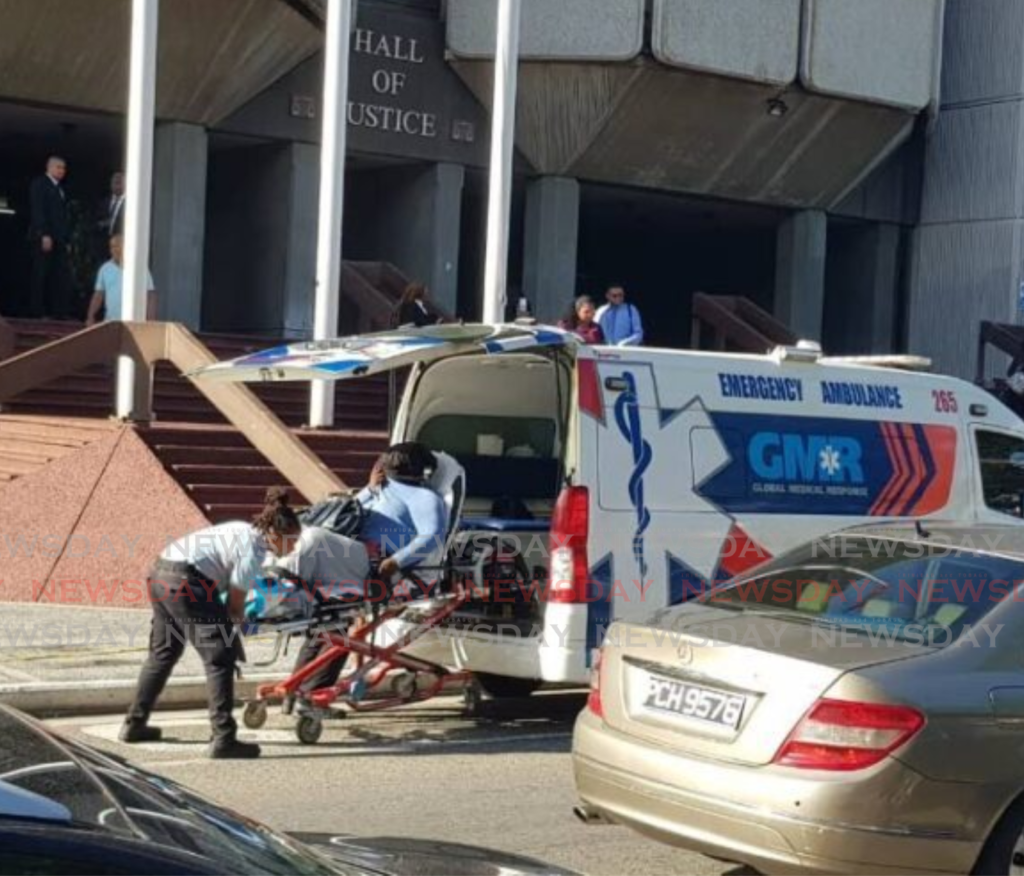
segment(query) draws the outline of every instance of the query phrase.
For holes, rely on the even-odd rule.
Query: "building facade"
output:
[[[933,356],[944,370],[969,374],[978,320],[1014,321],[1020,305],[1024,162],[1024,0],[524,0],[509,294],[526,296],[540,319],[556,320],[575,296],[622,282],[645,314],[650,343],[684,347],[689,337],[690,303],[695,292],[746,295],[834,353],[910,351]],[[304,336],[312,326],[321,108],[323,0],[175,0],[162,4],[152,265],[163,317],[208,330]],[[344,254],[349,261],[386,262],[428,284],[441,307],[472,320],[481,310],[495,0],[359,0],[352,49]],[[71,165],[68,189],[83,207],[97,204],[122,157],[129,0],[12,0],[0,12],[0,309],[12,311],[27,280],[25,192],[49,153],[61,153]]]

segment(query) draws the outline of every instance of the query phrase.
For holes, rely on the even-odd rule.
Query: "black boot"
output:
[[[130,721],[125,721],[119,734],[119,740],[124,743],[132,744],[139,743],[160,741],[162,737],[162,732],[161,728],[151,726]]]
[[[243,742],[236,739],[227,739],[225,740],[215,740],[211,745],[209,751],[209,758],[214,759],[254,759],[259,757],[261,752],[260,746],[254,743]]]

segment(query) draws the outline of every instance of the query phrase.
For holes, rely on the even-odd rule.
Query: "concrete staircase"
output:
[[[207,519],[214,523],[232,519],[251,519],[259,510],[268,487],[288,485],[285,479],[191,384],[168,365],[158,367],[154,387],[154,423],[137,427],[137,433]],[[116,427],[111,420],[115,382],[111,366],[89,368],[75,375],[47,384],[5,404],[0,419],[0,484],[27,474]],[[261,400],[284,422],[349,486],[362,487],[374,461],[387,444],[388,382],[386,377],[339,382],[336,390],[337,430],[312,432],[302,429],[308,413],[308,384],[263,384],[252,387]],[[22,353],[81,329],[76,324],[9,320],[15,335],[15,353]],[[205,335],[199,337],[219,359],[232,358],[273,346],[278,339],[245,336]],[[294,502],[302,504],[302,497],[293,490]]]
[[[6,413],[88,418],[109,418],[113,409],[114,388],[113,371],[108,367],[95,367],[43,386],[3,406]],[[154,410],[157,421],[225,424],[224,419],[190,383],[166,364],[156,369],[154,392]],[[388,398],[386,377],[338,383],[336,399],[337,423],[339,428],[353,430],[378,430],[386,428]],[[308,413],[308,383],[282,384],[255,384],[254,391],[286,424],[297,427],[305,423]],[[78,324],[41,321],[7,320],[15,333],[16,353],[21,353],[66,336],[82,327]],[[273,346],[279,339],[248,336],[200,335],[201,339],[219,359],[230,359]]]
[[[249,519],[260,511],[267,488],[288,485],[283,476],[274,468],[234,428],[191,424],[155,424],[138,430],[139,434],[200,510],[213,522],[237,519]],[[364,485],[374,461],[388,442],[384,432],[318,431],[299,433],[303,441],[348,485],[359,488]],[[305,503],[298,492],[291,489],[293,502],[300,506]]]

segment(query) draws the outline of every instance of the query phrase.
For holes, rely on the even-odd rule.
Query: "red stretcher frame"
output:
[[[256,694],[256,702],[279,704],[291,697],[299,697],[299,690],[305,681],[323,669],[354,654],[361,658],[362,665],[347,677],[340,678],[336,684],[300,696],[316,709],[326,710],[340,701],[353,712],[373,712],[430,699],[440,694],[446,684],[471,681],[472,672],[457,671],[401,653],[403,649],[445,621],[471,598],[472,588],[460,587],[424,618],[419,619],[413,628],[386,647],[373,644],[371,636],[385,623],[401,616],[414,602],[386,608],[380,612],[365,626],[354,633],[327,631],[317,636],[327,647],[311,661],[282,681],[258,686]],[[394,669],[435,676],[430,686],[405,696],[397,695],[366,701],[351,695],[355,685],[364,681],[366,691],[375,687]]]

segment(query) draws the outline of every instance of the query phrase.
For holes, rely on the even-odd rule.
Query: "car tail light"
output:
[[[852,771],[866,768],[878,763],[918,733],[926,722],[921,712],[909,707],[852,702],[825,699],[817,702],[796,727],[775,757],[776,764],[806,769],[837,771]]]
[[[549,600],[562,603],[586,602],[589,572],[587,545],[589,534],[589,489],[577,486],[564,489],[559,496],[553,513],[550,537]]]
[[[599,649],[594,651],[594,655],[590,677],[590,687],[587,700],[587,707],[596,717],[604,718],[601,685],[602,687],[602,666],[603,662],[602,651]]]

